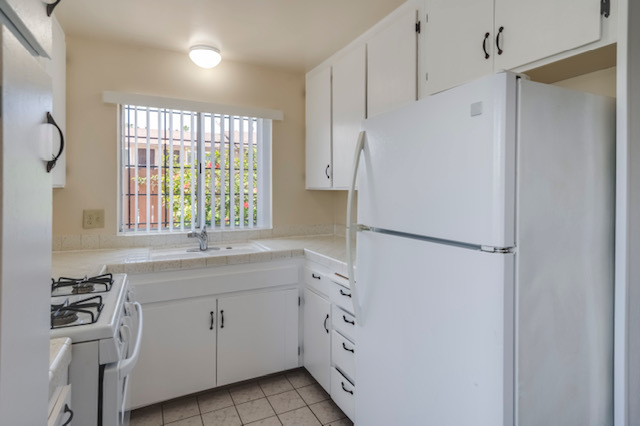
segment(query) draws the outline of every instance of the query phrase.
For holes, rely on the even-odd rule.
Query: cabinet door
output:
[[[408,9],[397,16],[367,41],[367,116],[371,117],[408,103],[417,99],[417,33],[415,27],[417,16],[417,9]]]
[[[50,63],[53,94],[53,107],[52,114],[62,131],[63,135],[66,135],[66,50],[65,35],[63,29],[54,17],[52,23],[52,35],[53,39],[52,56]],[[65,186],[66,182],[66,151],[63,151],[61,156],[58,159],[55,168],[51,171],[53,184],[53,188],[61,188]],[[59,145],[60,141],[57,133],[55,132],[52,153],[56,155],[59,151]]]
[[[426,79],[426,94],[432,94],[491,73],[493,69],[494,46],[493,23],[493,0],[465,0],[452,2],[451,0],[428,0],[426,4],[428,19],[424,26],[424,46],[420,50],[425,56],[425,68],[428,75],[420,77]]]
[[[213,296],[203,298],[148,304],[143,305],[144,321],[144,328],[140,358],[133,372],[131,382],[131,406],[135,408],[216,387],[216,328],[212,321],[215,317],[215,306],[216,300]]]
[[[332,184],[331,176],[332,172],[331,167],[331,68],[327,67],[308,74],[306,78],[306,177],[306,188],[313,189],[331,188]]]
[[[496,36],[502,27],[499,44],[504,53],[495,55],[495,70],[509,69],[599,40],[601,35],[601,27],[600,4],[599,0],[566,0],[562,1],[548,0],[495,0],[495,32]]]
[[[330,329],[331,325],[330,310],[330,302],[309,289],[305,289],[304,294],[304,366],[324,389],[330,393]]]
[[[298,367],[298,289],[286,290],[242,295],[218,298],[218,376],[217,385],[219,386]]]
[[[366,45],[361,45],[341,58],[333,64],[332,90],[333,128],[332,158],[333,174],[333,188],[348,188],[351,178],[351,171],[355,147],[362,120],[366,118],[365,114],[366,102]]]
[[[4,0],[0,2],[0,9],[6,17],[24,37],[27,42],[38,55],[48,57],[51,52],[52,43],[51,36],[51,19],[47,14],[47,4],[42,0]]]

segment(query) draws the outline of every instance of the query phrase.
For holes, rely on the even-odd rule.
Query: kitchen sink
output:
[[[206,250],[202,251],[197,247],[180,247],[151,249],[149,253],[149,261],[155,261],[177,259],[185,259],[201,257],[223,256],[255,253],[265,251],[265,248],[255,243],[232,243],[230,244],[217,244],[210,247]]]

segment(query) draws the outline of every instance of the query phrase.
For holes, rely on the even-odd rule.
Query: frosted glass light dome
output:
[[[199,45],[191,47],[189,54],[190,59],[198,66],[207,69],[212,68],[216,66],[220,63],[221,59],[221,55],[219,49],[213,47],[202,45]]]

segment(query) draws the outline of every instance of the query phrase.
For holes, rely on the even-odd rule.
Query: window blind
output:
[[[163,232],[188,231],[205,226],[215,229],[240,229],[270,226],[270,160],[271,120],[253,117],[178,110],[136,105],[121,105],[121,189],[120,232]]]

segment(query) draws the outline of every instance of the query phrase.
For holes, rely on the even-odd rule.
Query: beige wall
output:
[[[212,70],[203,70],[192,64],[185,53],[136,47],[67,37],[67,187],[53,191],[53,235],[101,234],[114,235],[117,231],[117,149],[116,106],[102,103],[102,92],[106,90],[129,92],[235,105],[278,109],[284,112],[284,121],[275,121],[273,127],[273,227],[287,226],[322,225],[334,224],[334,193],[304,190],[304,74],[285,72],[281,70],[225,61]],[[105,229],[82,230],[82,209],[105,209]]]
[[[616,97],[616,67],[615,67],[605,69],[564,80],[553,83],[555,85],[606,96]]]

